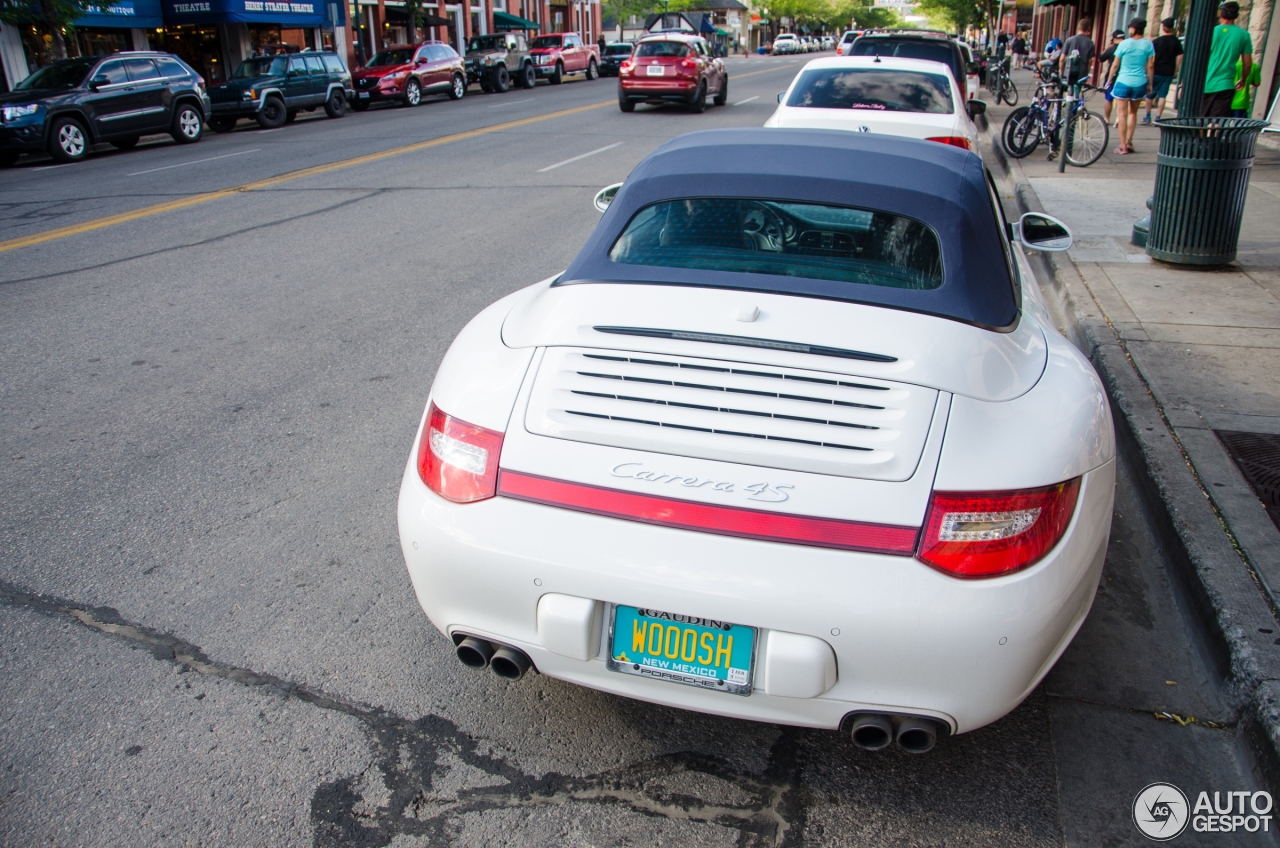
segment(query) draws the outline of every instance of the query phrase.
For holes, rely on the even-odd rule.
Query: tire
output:
[[[585,78],[589,81],[596,79],[599,75],[598,66],[595,60],[591,58],[585,73]]]
[[[564,71],[562,63],[557,62],[552,72],[548,77],[548,81],[553,85],[560,85],[563,81]]]
[[[280,97],[269,96],[256,116],[257,123],[264,129],[274,129],[283,126],[287,117],[285,106]]]
[[[525,63],[517,75],[516,80],[517,85],[525,89],[531,89],[535,87],[536,83],[536,72],[534,66],[529,63]]]
[[[627,113],[633,113],[637,104],[624,96],[619,96],[619,107],[622,112]]]
[[[467,84],[465,78],[460,74],[455,74],[452,79],[449,95],[450,100],[458,100],[463,98],[466,94]]]
[[[330,118],[342,118],[346,113],[346,108],[347,104],[345,93],[340,89],[334,89],[325,103],[324,108],[326,115]]]
[[[1029,107],[1019,107],[1009,114],[1005,121],[1001,135],[1002,146],[1009,157],[1021,159],[1027,156],[1037,147],[1041,140],[1039,123],[1031,114]]]
[[[294,122],[298,114],[298,110],[287,110],[286,115],[285,123],[290,124]]]
[[[482,92],[487,93],[493,93],[493,87],[488,77],[482,77],[479,82]]]
[[[1003,101],[1008,105],[1012,107],[1017,105],[1018,99],[1018,91],[1016,86],[1012,80],[1005,80],[1003,85],[1002,96]]]
[[[237,122],[235,118],[221,117],[210,118],[207,125],[216,132],[221,133],[228,133],[234,131]]]
[[[203,135],[204,127],[203,114],[189,103],[182,103],[176,108],[170,135],[179,144],[191,144],[200,141]]]
[[[12,151],[0,151],[0,168],[5,168],[12,167],[18,161],[19,153]]]
[[[139,142],[140,138],[138,136],[120,139],[110,142],[110,144],[118,150],[125,151],[133,149]]]
[[[1086,167],[1096,162],[1106,150],[1109,145],[1109,127],[1104,118],[1095,112],[1080,109],[1072,117],[1067,130],[1067,142],[1064,152],[1068,164],[1078,167]]]
[[[351,103],[352,109],[357,112],[363,112],[367,110],[370,105],[368,101],[364,101],[357,99]]]
[[[706,85],[705,80],[699,83],[698,88],[689,103],[687,109],[692,114],[700,114],[704,112],[706,107],[707,97]]]
[[[407,107],[415,107],[421,103],[421,87],[419,82],[415,79],[410,78],[405,85],[405,91],[402,100],[403,104]]]
[[[492,72],[492,85],[496,93],[505,93],[510,89],[511,83],[511,77],[505,65],[500,65]]]
[[[67,163],[82,161],[87,155],[90,144],[85,128],[74,118],[65,117],[55,120],[51,129],[49,151],[50,155],[57,161]]]
[[[715,106],[722,106],[726,105],[728,93],[728,78],[727,73],[723,76],[721,86],[713,101]]]

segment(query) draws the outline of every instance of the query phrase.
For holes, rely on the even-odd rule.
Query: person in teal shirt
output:
[[[1236,91],[1232,104],[1233,117],[1248,118],[1252,104],[1252,98],[1261,82],[1260,66],[1255,63],[1252,66],[1252,73],[1245,86]],[[1243,60],[1238,60],[1236,67],[1236,83],[1243,79]]]
[[[1134,152],[1132,141],[1137,124],[1139,110],[1143,101],[1147,99],[1152,87],[1155,52],[1151,42],[1143,37],[1147,21],[1136,17],[1128,26],[1129,38],[1116,47],[1111,72],[1111,94],[1117,105],[1120,144],[1115,152],[1122,155]]]
[[[1236,93],[1248,87],[1244,83],[1252,76],[1253,64],[1252,58],[1253,48],[1251,38],[1248,31],[1234,24],[1239,14],[1239,4],[1233,0],[1221,4],[1218,10],[1220,23],[1213,31],[1210,53],[1206,73],[1202,110],[1204,117],[1231,117]],[[1241,74],[1237,77],[1236,64],[1241,63]]]

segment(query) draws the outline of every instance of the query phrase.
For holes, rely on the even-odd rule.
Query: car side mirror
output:
[[[974,75],[979,74],[981,70],[981,66],[977,61],[972,61],[967,64],[967,74]]]
[[[778,103],[782,103],[786,93],[785,91],[777,93],[776,99]]]
[[[421,66],[427,64],[429,60],[427,57],[419,57],[416,61],[416,65]]]
[[[985,102],[978,100],[970,100],[967,104],[968,113],[971,118],[975,118],[980,115],[984,115],[986,110],[986,106]]]
[[[110,79],[104,75],[100,75],[92,78],[89,86],[91,90],[96,91],[101,87],[106,86],[111,84]]]
[[[1023,215],[1017,224],[1011,225],[1012,239],[1031,249],[1048,252],[1061,252],[1069,250],[1073,243],[1073,237],[1068,227],[1061,221],[1045,214],[1031,212]]]
[[[601,212],[606,211],[610,205],[623,184],[618,183],[606,187],[600,190],[595,196],[593,201],[595,208]]]

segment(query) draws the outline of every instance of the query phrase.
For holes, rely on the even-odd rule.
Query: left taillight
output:
[[[418,450],[418,471],[423,483],[435,493],[451,501],[465,503],[495,497],[503,434],[473,425],[444,413],[433,402],[430,406]]]
[[[959,136],[944,136],[940,137],[929,137],[926,140],[958,147],[968,150],[972,150],[972,146],[970,142],[967,138]]]
[[[916,555],[919,560],[950,575],[965,578],[984,578],[1004,575],[1029,567],[1043,558],[1061,539],[1073,516],[1079,491],[1080,477],[1051,486],[1018,491],[977,493],[933,492]]]

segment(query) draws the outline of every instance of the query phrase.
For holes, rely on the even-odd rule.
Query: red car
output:
[[[464,60],[449,44],[438,41],[428,41],[414,46],[404,45],[392,47],[375,54],[365,66],[352,72],[355,97],[351,105],[358,111],[364,111],[373,102],[394,101],[415,107],[425,95],[444,93],[454,100],[462,98],[466,93],[467,83]]]
[[[633,112],[637,103],[678,103],[686,105],[692,113],[704,112],[708,96],[714,93],[714,105],[721,106],[727,102],[728,76],[723,61],[713,55],[705,40],[696,35],[672,32],[646,36],[637,43],[631,58],[622,62],[619,68],[619,105],[622,112]]]
[[[577,33],[562,33],[539,36],[530,42],[530,51],[538,78],[546,78],[553,85],[561,84],[564,75],[582,73],[588,81],[598,77],[600,59],[597,47],[593,44],[585,44]]]

